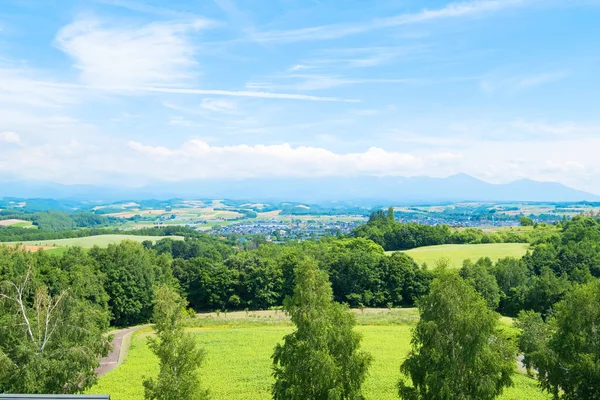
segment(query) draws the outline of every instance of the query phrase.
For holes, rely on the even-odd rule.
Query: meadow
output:
[[[179,236],[147,236],[137,235],[115,234],[108,235],[99,235],[86,237],[62,239],[18,242],[8,242],[4,244],[12,245],[21,244],[29,248],[35,247],[44,248],[63,248],[71,246],[78,246],[84,248],[91,248],[95,246],[106,247],[110,244],[114,244],[119,243],[124,240],[130,240],[140,242],[148,240],[154,242],[165,238],[169,238],[177,240],[183,240],[183,237]]]
[[[194,321],[200,326],[189,329],[206,352],[206,359],[201,369],[202,385],[209,390],[213,399],[244,400],[269,399],[273,380],[271,374],[271,357],[274,346],[293,330],[288,321],[266,312],[246,318],[237,318],[233,315],[207,318]],[[386,320],[387,311],[362,317],[358,316],[359,323],[368,324],[355,327],[363,336],[362,348],[374,356],[369,375],[364,385],[364,393],[367,399],[398,399],[396,385],[399,378],[399,367],[410,349],[410,342],[413,324],[395,324],[381,325],[369,323]],[[109,393],[112,400],[143,400],[143,377],[156,376],[158,372],[157,360],[147,345],[147,337],[152,334],[151,328],[146,328],[134,333],[127,358],[121,366],[101,378],[98,383],[88,393]],[[539,390],[535,380],[515,372],[513,378],[515,386],[507,389],[500,399],[508,400],[527,399],[549,399],[550,397]],[[390,310],[391,315],[406,315]],[[415,309],[407,311],[409,315],[415,315]]]
[[[430,246],[415,248],[404,252],[413,258],[417,264],[421,265],[425,263],[430,267],[434,267],[439,259],[445,258],[449,260],[451,266],[455,268],[460,268],[464,260],[468,259],[475,261],[482,257],[488,257],[493,261],[506,257],[513,257],[520,258],[526,253],[530,245],[525,243],[493,243],[491,244],[457,244]]]

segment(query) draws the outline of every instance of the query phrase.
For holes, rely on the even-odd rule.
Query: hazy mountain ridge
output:
[[[92,201],[103,201],[181,198],[220,198],[316,202],[353,200],[401,203],[425,203],[451,201],[506,201],[559,202],[600,201],[600,196],[575,189],[556,182],[542,182],[524,179],[505,184],[492,184],[478,179],[466,174],[459,174],[444,178],[424,177],[374,177],[370,176],[322,178],[257,178],[241,180],[206,180],[187,182],[171,182],[157,183],[139,188],[118,186],[70,185],[39,181],[14,181],[0,183],[0,197],[73,199]]]

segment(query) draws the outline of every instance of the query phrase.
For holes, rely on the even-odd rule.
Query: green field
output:
[[[201,370],[203,387],[210,389],[212,399],[243,400],[270,399],[270,387],[273,382],[271,374],[271,357],[274,347],[284,335],[292,331],[293,327],[270,325],[266,320],[263,326],[231,328],[195,328],[191,329],[200,345],[207,351],[207,357]],[[399,367],[410,348],[411,325],[394,325],[382,326],[368,325],[355,328],[363,334],[363,349],[371,353],[373,357],[373,363],[364,386],[364,393],[367,399],[397,399],[396,383],[399,378]],[[142,377],[156,376],[158,372],[158,361],[146,345],[147,336],[152,332],[149,327],[134,334],[127,358],[121,366],[104,376],[88,393],[109,393],[112,400],[130,400],[143,399]],[[515,386],[506,390],[500,398],[506,400],[529,399],[551,399],[537,388],[536,381],[515,372],[514,379]]]
[[[493,244],[473,244],[451,245],[426,246],[404,251],[404,252],[409,255],[420,265],[426,262],[429,267],[434,267],[437,261],[443,258],[447,258],[452,266],[459,269],[466,258],[475,261],[482,257],[488,257],[493,261],[506,257],[514,257],[519,258],[523,256],[529,247],[529,244],[517,243],[495,243]]]
[[[78,246],[84,248],[92,248],[93,246],[106,247],[110,244],[119,243],[124,240],[129,240],[141,242],[149,240],[154,242],[165,238],[169,238],[177,240],[181,240],[184,238],[180,236],[147,236],[118,234],[112,234],[110,235],[101,235],[78,238],[33,241],[17,242],[7,242],[8,245],[22,244],[26,246],[38,246],[59,247]]]

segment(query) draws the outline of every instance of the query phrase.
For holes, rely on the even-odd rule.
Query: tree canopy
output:
[[[526,313],[521,315],[519,325],[523,331],[520,342],[521,350],[525,353],[527,366],[537,370],[537,376],[541,386],[555,397],[569,400],[592,399],[600,399],[600,346],[598,328],[600,324],[600,281],[595,281],[588,284],[579,286],[565,296],[563,300],[556,305],[554,315],[544,324],[539,314]]]
[[[413,332],[412,349],[400,369],[403,376],[399,383],[399,396],[404,399],[493,399],[500,395],[505,387],[512,385],[511,377],[515,364],[516,351],[498,328],[499,315],[489,309],[484,299],[466,282],[455,273],[444,272],[431,283],[430,293],[418,302],[421,319]]]
[[[96,382],[95,368],[99,366],[99,358],[108,354],[110,337],[105,336],[109,320],[106,305],[106,293],[96,280],[94,268],[82,254],[76,252],[70,255],[71,264],[44,272],[38,263],[40,257],[16,249],[10,256],[13,261],[13,270],[6,275],[13,277],[0,282],[0,393],[43,393],[66,394],[83,392]]]
[[[200,400],[208,398],[208,392],[200,387],[199,370],[205,355],[204,351],[197,346],[193,335],[184,332],[184,321],[187,315],[185,311],[185,302],[175,291],[167,286],[163,285],[157,287],[155,292],[153,318],[155,323],[154,327],[157,337],[148,339],[150,348],[157,356],[159,360],[160,371],[157,379],[149,378],[143,381],[145,389],[145,398],[151,400]]]
[[[361,335],[352,330],[355,323],[353,315],[349,313],[346,307],[333,301],[331,285],[324,271],[319,270],[314,260],[306,259],[300,261],[295,269],[295,282],[294,295],[285,301],[285,310],[289,313],[296,328],[294,332],[284,337],[283,343],[276,346],[273,356],[273,363],[275,382],[272,388],[273,399],[279,400],[311,400],[324,399],[339,400],[362,399],[361,386],[365,379],[371,360],[370,355],[360,350]]]

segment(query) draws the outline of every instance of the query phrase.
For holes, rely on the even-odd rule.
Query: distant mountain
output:
[[[130,187],[82,185],[63,185],[49,182],[17,181],[0,183],[0,197],[73,199],[92,201],[103,201],[182,198],[218,198],[291,201],[302,201],[314,203],[326,201],[348,201],[381,202],[398,204],[407,203],[431,203],[465,201],[504,201],[559,202],[600,201],[600,196],[571,188],[556,182],[541,182],[525,179],[505,184],[491,184],[465,174],[459,174],[445,178],[419,177],[374,177],[370,176],[319,178],[258,178],[239,180],[220,180],[212,179],[184,182],[166,182],[138,188]]]

